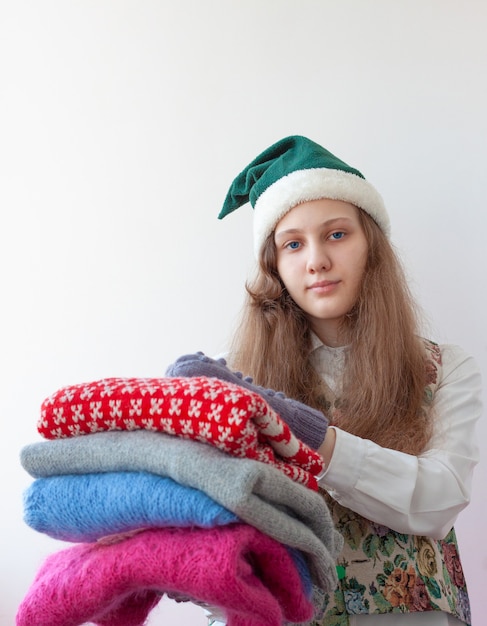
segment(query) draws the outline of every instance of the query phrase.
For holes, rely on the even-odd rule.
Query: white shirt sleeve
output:
[[[441,346],[443,375],[435,395],[434,408],[435,430],[427,450],[418,457],[382,447],[336,428],[336,443],[332,458],[320,483],[339,503],[367,518],[399,532],[441,539],[449,532],[458,514],[469,503],[473,470],[479,459],[479,453],[475,437],[475,425],[481,414],[481,376],[475,361],[457,346]]]

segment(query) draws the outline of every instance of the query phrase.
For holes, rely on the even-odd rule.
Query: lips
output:
[[[322,291],[326,291],[331,289],[336,286],[339,282],[340,281],[335,281],[326,280],[322,281],[319,281],[314,283],[307,288],[311,290]]]

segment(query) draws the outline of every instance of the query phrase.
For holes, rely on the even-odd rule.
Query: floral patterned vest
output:
[[[471,623],[469,601],[454,529],[443,539],[438,541],[425,537],[402,534],[368,520],[339,504],[330,497],[325,490],[320,490],[328,504],[337,529],[344,536],[344,547],[337,560],[338,586],[333,593],[323,594],[320,613],[311,624],[315,626],[347,626],[349,622],[348,615],[420,612],[436,610],[451,614],[467,624]],[[436,344],[425,341],[427,352],[427,384],[425,388],[425,406],[432,404],[435,391],[441,376],[441,352]]]

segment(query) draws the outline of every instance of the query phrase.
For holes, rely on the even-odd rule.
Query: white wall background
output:
[[[365,173],[382,193],[391,212],[394,239],[409,266],[413,287],[430,320],[432,338],[462,344],[487,370],[486,293],[487,38],[487,6],[483,0],[245,0],[68,0],[0,0],[0,326],[1,509],[0,625],[13,625],[15,611],[43,558],[63,545],[29,529],[22,521],[21,493],[31,480],[18,464],[20,447],[38,440],[36,421],[41,400],[62,385],[116,375],[158,376],[178,355],[200,349],[212,354],[224,349],[243,299],[243,284],[252,264],[251,211],[245,208],[220,222],[215,219],[232,178],[261,150],[286,134],[305,133]],[[472,503],[460,517],[457,527],[477,625],[482,623],[487,565],[485,463],[477,471]],[[199,608],[163,601],[149,624],[206,624]],[[479,426],[479,440],[485,455],[487,430],[484,422]]]

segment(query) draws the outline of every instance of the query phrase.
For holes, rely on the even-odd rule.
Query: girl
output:
[[[328,417],[322,421],[319,449],[327,468],[320,485],[345,544],[337,563],[339,585],[334,594],[328,594],[314,624],[371,626],[452,625],[471,624],[468,596],[453,527],[457,515],[469,502],[473,469],[479,459],[473,426],[480,415],[481,376],[473,360],[457,346],[439,346],[420,337],[416,312],[404,275],[389,239],[389,219],[380,195],[362,174],[307,138],[296,136],[283,139],[260,154],[231,184],[220,219],[249,201],[254,209],[254,246],[259,265],[255,279],[247,286],[248,300],[230,352],[230,364],[261,384],[321,410]]]

